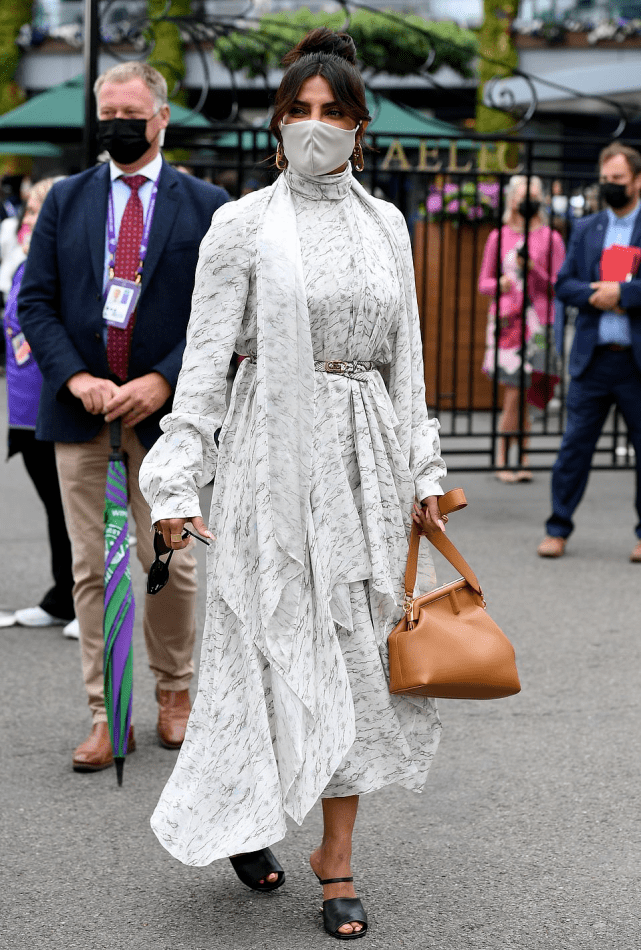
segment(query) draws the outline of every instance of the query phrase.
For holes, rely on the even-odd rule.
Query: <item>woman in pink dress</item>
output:
[[[492,298],[489,310],[483,372],[492,379],[496,366],[499,382],[504,385],[504,399],[498,428],[501,433],[515,433],[519,428],[520,387],[523,369],[527,396],[522,427],[527,430],[531,427],[527,402],[542,406],[549,401],[553,385],[558,379],[554,374],[554,356],[547,353],[549,332],[554,319],[553,285],[565,255],[565,250],[561,235],[546,224],[541,180],[532,176],[528,187],[526,176],[513,176],[508,185],[503,228],[491,232],[486,243],[479,279],[479,292]],[[526,470],[527,456],[521,458],[522,469],[516,473],[507,469],[510,443],[516,438],[507,435],[499,439],[497,458],[497,478],[505,482],[530,481],[533,475]],[[525,261],[523,250],[526,217],[529,221],[527,290],[523,276]],[[499,324],[498,354],[495,346],[497,279],[499,283]],[[523,315],[525,309],[525,345],[523,345]]]

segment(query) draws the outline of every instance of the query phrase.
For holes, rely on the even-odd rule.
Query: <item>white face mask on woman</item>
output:
[[[320,176],[328,174],[346,163],[354,150],[357,127],[352,130],[346,130],[319,120],[309,119],[288,124],[280,123],[280,128],[285,156],[292,168],[298,172],[312,176]]]

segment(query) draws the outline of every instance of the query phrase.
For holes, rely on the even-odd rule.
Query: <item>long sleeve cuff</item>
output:
[[[419,501],[422,501],[423,499],[434,495],[439,496],[444,494],[444,491],[439,482],[439,481],[431,479],[427,477],[422,477],[416,481],[416,496]]]

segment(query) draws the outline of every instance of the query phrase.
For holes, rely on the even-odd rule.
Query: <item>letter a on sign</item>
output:
[[[394,139],[391,143],[381,167],[384,170],[388,170],[393,163],[400,165],[401,170],[410,170],[411,166],[406,156],[400,140]]]

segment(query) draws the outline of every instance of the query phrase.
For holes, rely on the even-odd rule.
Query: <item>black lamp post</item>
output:
[[[84,116],[83,147],[84,165],[87,169],[95,164],[97,156],[97,115],[93,89],[98,73],[97,65],[98,61],[99,26],[98,0],[84,0]]]

